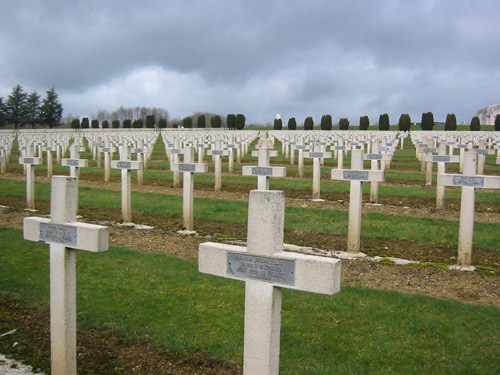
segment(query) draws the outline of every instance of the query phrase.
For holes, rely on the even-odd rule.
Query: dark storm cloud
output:
[[[351,117],[354,124],[360,115],[390,112],[395,116],[406,112],[418,117],[424,111],[434,111],[436,118],[452,111],[465,122],[481,107],[500,101],[495,90],[500,80],[497,16],[500,6],[496,0],[474,1],[462,0],[422,1],[412,2],[400,0],[356,1],[230,1],[33,1],[8,0],[0,2],[0,96],[8,95],[10,88],[17,83],[28,89],[42,91],[54,85],[62,93],[67,111],[81,114],[97,110],[96,104],[111,111],[115,105],[164,105],[174,116],[183,116],[198,110],[221,112],[244,111],[252,121],[271,122],[275,112],[300,117],[333,113],[335,117]]]

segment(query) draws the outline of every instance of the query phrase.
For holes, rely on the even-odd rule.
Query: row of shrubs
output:
[[[154,115],[148,115],[145,119],[145,125],[142,119],[131,120],[127,119],[123,120],[121,124],[119,120],[112,120],[110,123],[107,119],[101,122],[97,119],[90,120],[86,117],[81,119],[76,118],[71,121],[71,128],[76,129],[86,129],[90,128],[94,129],[101,128],[120,128],[120,124],[122,128],[167,128],[167,120],[164,118],[160,118],[156,124]],[[242,114],[229,114],[226,118],[226,126],[230,129],[236,129],[240,130],[245,127],[246,117]],[[172,127],[176,128],[180,127],[189,128],[193,128],[193,118],[189,116],[178,122],[172,122]],[[221,128],[223,122],[221,116],[217,115],[209,117],[210,128]],[[197,117],[196,126],[198,128],[205,128],[206,124],[206,118],[204,114]]]
[[[433,130],[435,123],[432,112],[423,113],[420,125],[422,130]],[[398,125],[398,129],[402,131],[410,131],[412,124],[410,114],[402,114],[399,119]],[[385,113],[380,115],[378,125],[378,130],[390,130],[389,114]],[[445,123],[445,130],[452,131],[457,129],[457,122],[455,114],[448,114]],[[333,127],[332,116],[328,114],[322,116],[320,126],[321,130],[331,130]],[[368,130],[370,125],[369,116],[361,116],[359,122],[359,130]],[[470,126],[470,131],[480,131],[480,121],[478,116],[474,116],[471,121]],[[348,130],[350,123],[349,118],[340,118],[338,125],[340,130]],[[312,130],[314,127],[314,122],[312,117],[307,117],[304,122],[303,126],[304,130]],[[289,118],[287,126],[289,130],[293,130],[297,129],[297,123],[295,117]],[[283,126],[282,118],[276,118],[273,127],[276,130],[281,130]],[[500,114],[495,117],[495,130],[500,132]]]

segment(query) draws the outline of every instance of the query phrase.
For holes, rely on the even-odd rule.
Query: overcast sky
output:
[[[181,118],[198,111],[217,113],[244,113],[248,123],[271,124],[278,112],[286,122],[293,115],[299,124],[309,115],[318,123],[323,114],[331,114],[335,123],[342,117],[348,117],[352,125],[358,125],[360,115],[368,115],[376,123],[381,113],[389,113],[392,123],[397,123],[401,113],[409,113],[414,121],[420,121],[422,112],[432,111],[436,121],[444,121],[447,113],[456,113],[458,122],[469,123],[479,108],[500,102],[500,0],[264,0],[126,0],[0,0],[0,96],[7,97],[15,85],[19,84],[27,91],[36,91],[44,96],[46,90],[54,86],[67,114],[90,116],[101,109],[111,111],[120,106],[155,106],[167,109],[171,118]]]

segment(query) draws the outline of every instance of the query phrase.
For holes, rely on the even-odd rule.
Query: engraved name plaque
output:
[[[343,173],[343,178],[346,180],[368,180],[369,178],[369,171],[351,171],[345,170]]]
[[[252,255],[232,252],[227,252],[227,273],[228,275],[265,281],[273,283],[277,283],[295,286],[295,261],[291,260]]]
[[[196,165],[194,164],[179,164],[179,171],[188,172],[195,172],[196,170]]]
[[[144,148],[136,148],[132,151],[135,153],[144,153]]]
[[[344,146],[335,146],[335,150],[346,150],[346,147]]]
[[[382,154],[367,154],[366,156],[367,160],[382,160]]]
[[[423,148],[423,152],[426,153],[432,153],[437,151],[436,148]]]
[[[310,152],[309,155],[310,158],[323,158],[323,153],[321,152]]]
[[[273,173],[272,167],[252,167],[252,175],[255,176],[272,176],[272,171]]]
[[[436,155],[432,157],[433,162],[449,162],[450,160],[450,156]]]
[[[24,164],[34,164],[34,158],[24,158],[23,161]]]
[[[487,155],[489,154],[489,150],[485,149],[477,149],[475,150],[477,154]]]
[[[480,187],[484,187],[484,177],[461,176],[453,176],[453,185],[456,186],[465,186]]]
[[[223,150],[212,150],[212,155],[223,155],[224,151],[223,153]]]
[[[130,162],[120,161],[118,162],[117,163],[117,168],[122,169],[132,169],[132,163]]]
[[[46,223],[40,223],[40,241],[48,243],[56,243],[71,246],[77,246],[77,228],[71,226],[54,224]]]
[[[102,152],[111,152],[111,147],[103,147],[102,150]]]
[[[68,159],[67,162],[67,166],[76,167],[80,166],[79,165],[79,160],[77,159]]]

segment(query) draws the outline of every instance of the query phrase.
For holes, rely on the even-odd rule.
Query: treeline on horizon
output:
[[[81,118],[69,115],[63,120],[63,107],[59,100],[54,87],[46,91],[46,96],[42,99],[36,91],[29,93],[24,91],[21,85],[15,85],[5,102],[0,96],[0,127],[12,127],[16,130],[30,125],[32,129],[43,127],[51,128],[61,126],[77,129],[122,128],[208,128],[224,128],[240,130],[244,129],[246,125],[246,117],[242,114],[230,114],[223,116],[216,114],[198,112],[190,116],[169,121],[169,115],[166,109],[155,107],[125,107],[121,106],[112,112],[101,110],[94,116]],[[423,130],[433,130],[436,123],[432,112],[422,113],[421,122],[413,124],[409,114],[401,114],[396,128],[401,131],[410,131],[412,126],[419,126]],[[388,113],[380,114],[377,124],[370,126],[369,116],[360,116],[358,130],[372,130],[377,129],[383,131],[390,130],[391,126]],[[299,127],[294,116],[288,119],[286,129],[291,130],[301,129],[306,130],[315,130],[314,118],[309,115]],[[324,114],[317,129],[330,130],[334,128],[331,114]],[[457,122],[455,114],[448,114],[444,124],[444,130],[453,131],[457,129]],[[474,131],[482,130],[478,115],[472,117],[469,130]],[[340,130],[349,130],[350,122],[348,118],[340,118],[337,125]],[[275,118],[272,127],[275,131],[285,129],[282,118]],[[500,114],[495,117],[494,129],[500,132]]]

